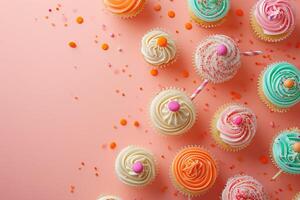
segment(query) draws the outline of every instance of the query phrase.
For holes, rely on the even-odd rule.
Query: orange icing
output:
[[[217,168],[216,164],[214,160],[208,152],[199,147],[188,147],[179,152],[179,153],[175,158],[173,162],[172,169],[173,174],[176,181],[183,189],[188,191],[194,194],[199,194],[205,191],[211,187],[214,183],[216,179],[217,175]]]
[[[294,85],[294,81],[290,79],[286,79],[284,82],[284,86],[287,88],[292,88]]]
[[[139,11],[139,10],[143,5],[145,1],[146,0],[104,0],[104,3],[109,11],[115,14],[134,14]]]

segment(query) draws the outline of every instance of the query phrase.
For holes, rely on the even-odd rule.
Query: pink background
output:
[[[37,200],[73,200],[94,199],[101,194],[113,193],[125,199],[139,199],[150,200],[185,199],[181,194],[177,194],[169,179],[169,169],[171,161],[179,148],[189,144],[203,145],[214,153],[221,167],[220,174],[214,188],[206,195],[195,199],[217,200],[228,177],[243,172],[255,177],[264,184],[266,191],[271,195],[271,199],[291,199],[300,188],[299,177],[284,174],[274,182],[269,181],[277,170],[270,160],[263,160],[268,154],[270,141],[279,130],[300,124],[300,104],[285,114],[272,113],[262,104],[257,96],[257,78],[261,70],[269,63],[285,60],[299,66],[300,54],[300,25],[296,29],[291,38],[279,44],[266,44],[255,39],[249,27],[249,10],[256,0],[232,0],[232,8],[226,23],[218,28],[211,30],[203,29],[193,24],[193,30],[186,30],[184,26],[189,20],[186,1],[180,0],[161,0],[162,10],[158,12],[154,11],[153,6],[159,0],[149,0],[143,12],[137,17],[131,20],[123,20],[113,16],[105,11],[101,0],[66,0],[62,1],[46,0],[23,0],[7,1],[1,0],[0,5],[0,58],[1,66],[0,143],[0,189],[1,199],[12,200]],[[153,95],[163,87],[175,86],[184,88],[191,94],[201,81],[192,68],[192,54],[198,42],[206,36],[217,33],[226,34],[235,38],[239,43],[241,50],[264,50],[264,56],[242,58],[243,66],[236,77],[228,83],[217,85],[209,85],[206,90],[198,96],[196,102],[199,113],[199,120],[190,133],[181,137],[162,137],[153,131],[148,122],[147,107]],[[209,135],[209,123],[213,114],[217,107],[232,100],[246,104],[256,112],[258,119],[258,132],[250,147],[238,153],[227,153],[217,148]],[[135,189],[122,184],[114,174],[114,159],[120,150],[130,144],[135,144],[151,149],[156,156],[160,170],[160,174],[152,185],[143,189]],[[154,77],[149,74],[151,67],[144,62],[139,50],[141,36],[154,27],[161,27],[173,35],[180,49],[180,56],[175,64],[164,70],[159,70],[159,75]],[[75,21],[77,16],[83,16],[86,22],[79,26]],[[67,44],[72,40],[76,41],[78,48],[72,50]],[[103,42],[109,43],[109,51],[103,51],[100,47]],[[176,11],[176,17],[172,19],[166,15],[169,10]],[[127,126],[120,126],[119,121],[122,117],[128,120]],[[236,16],[235,11],[239,8],[245,12],[243,17]],[[116,142],[116,149],[109,149],[110,142]],[[140,121],[140,127],[133,127],[134,120]],[[188,71],[190,75],[188,78],[182,76],[183,71]],[[300,2],[293,0],[299,10]],[[110,37],[111,32],[115,34],[115,38]],[[124,50],[119,53],[118,48]],[[300,18],[298,14],[297,23]]]

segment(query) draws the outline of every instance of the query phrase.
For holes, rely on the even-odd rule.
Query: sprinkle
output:
[[[79,16],[80,17],[77,17],[76,21],[78,24],[82,24],[84,21],[83,17]]]
[[[269,123],[272,128],[275,128],[275,123],[272,121]]]
[[[114,38],[115,36],[115,34],[114,33],[110,33],[110,37]]]
[[[110,145],[110,149],[115,149],[117,145],[115,142],[111,142]]]
[[[175,12],[171,10],[169,12],[168,10],[168,15],[170,18],[174,18],[175,16]]]
[[[135,127],[139,127],[140,125],[141,124],[137,121],[133,121],[135,122],[133,123]]]
[[[182,77],[187,78],[189,77],[189,72],[187,70],[183,70],[181,74],[182,74]]]
[[[109,45],[107,43],[103,43],[101,47],[102,49],[106,51],[107,50],[109,49]]]
[[[123,52],[123,49],[119,47],[118,50],[119,52]]]
[[[242,15],[243,17],[244,13],[242,9],[237,9],[235,12],[236,15],[241,17]]]
[[[72,48],[76,48],[77,46],[77,45],[74,41],[70,41],[72,42],[69,42],[69,46]]]
[[[158,70],[156,69],[152,69],[151,68],[150,73],[152,76],[157,76],[158,74]]]
[[[261,156],[260,156],[259,160],[261,164],[268,164],[268,157],[264,155],[263,155]]]
[[[122,126],[126,126],[127,124],[127,120],[126,119],[122,119],[121,118],[120,123]]]
[[[153,9],[156,11],[160,11],[161,9],[161,5],[158,3],[154,5]]]
[[[192,28],[192,24],[188,22],[188,23],[185,24],[185,28],[188,30],[191,30]]]

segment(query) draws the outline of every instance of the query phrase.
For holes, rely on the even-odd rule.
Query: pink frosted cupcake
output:
[[[228,104],[223,106],[216,112],[211,124],[211,133],[213,137],[219,146],[223,149],[227,151],[238,151],[246,147],[250,144],[256,133],[257,126],[257,122],[255,114],[248,108],[242,105],[238,104]]]
[[[238,175],[234,177],[233,177],[228,180],[226,185],[222,193],[222,200],[267,200],[268,198],[266,194],[262,185],[255,179],[249,176],[245,175]]]
[[[293,31],[295,27],[295,19],[294,12],[292,8],[291,1],[289,0],[259,0],[253,8],[252,11],[250,21],[253,29],[258,38],[267,42],[277,42],[286,39]]]

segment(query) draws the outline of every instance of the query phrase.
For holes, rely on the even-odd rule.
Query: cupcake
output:
[[[293,200],[300,200],[300,192],[298,193],[297,193]]]
[[[150,105],[150,120],[155,130],[159,133],[166,135],[180,135],[186,133],[194,124],[196,120],[196,113],[195,106],[190,97],[181,90],[173,88],[171,88],[162,91],[155,96]]]
[[[197,146],[189,146],[182,149],[175,157],[172,163],[171,170],[171,178],[174,185],[177,189],[185,195],[191,197],[198,196],[203,194],[209,190],[214,184],[216,180],[218,173],[217,166],[216,162],[209,152],[202,148]]]
[[[268,199],[263,187],[257,180],[249,176],[245,175],[238,175],[228,179],[228,180],[224,189],[222,193],[222,200],[266,200]]]
[[[141,43],[141,52],[146,62],[153,66],[160,67],[164,67],[170,64],[176,60],[176,53],[177,53],[175,41],[173,40],[169,34],[161,30],[157,29],[149,32],[143,36]]]
[[[221,83],[226,81],[232,79],[239,69],[241,65],[240,51],[237,45],[233,39],[227,36],[223,35],[214,35],[207,38],[199,44],[195,52],[194,57],[194,64],[197,72],[202,78],[207,80],[213,83]]]
[[[253,8],[250,16],[250,22],[254,32],[258,38],[264,41],[269,42],[277,42],[286,39],[293,31],[295,27],[295,17],[290,0],[259,0]]]
[[[115,196],[109,195],[105,195],[107,196],[101,196],[97,199],[100,200],[123,200],[120,198]]]
[[[211,133],[214,139],[221,148],[227,151],[238,151],[246,147],[250,144],[252,140],[255,135],[257,127],[257,122],[256,117],[252,110],[242,105],[238,104],[228,104],[223,106],[216,112],[211,124]]]
[[[228,0],[188,0],[188,7],[191,18],[196,22],[203,27],[208,28],[214,27],[221,24],[224,20],[230,8],[230,1]]]
[[[279,168],[279,172],[271,179],[275,179],[283,172],[290,174],[299,175],[300,173],[300,129],[296,128],[292,128],[290,129],[282,131],[276,138],[275,138],[271,147],[272,155],[272,159],[275,165]]]
[[[133,146],[128,146],[121,151],[117,157],[115,163],[115,170],[117,175],[122,182],[128,185],[133,186],[145,186],[151,183],[155,179],[157,171],[155,164],[155,160],[152,154],[145,149]]]
[[[261,74],[259,80],[259,85],[258,92],[261,99],[272,111],[279,112],[287,111],[287,109],[292,107],[300,102],[300,72],[298,68],[293,65],[289,63],[285,62],[277,62],[279,63],[274,63],[268,66]]]
[[[146,1],[147,0],[103,0],[106,9],[115,15],[119,16],[123,18],[130,18],[135,16],[140,13],[143,8]]]

